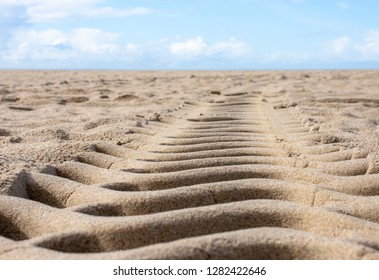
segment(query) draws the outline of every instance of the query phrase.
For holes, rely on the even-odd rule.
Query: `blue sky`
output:
[[[43,69],[133,69],[140,70],[173,69],[300,69],[379,68],[379,0],[239,0],[194,0],[190,1],[164,0],[119,1],[113,0],[0,0],[0,68]]]

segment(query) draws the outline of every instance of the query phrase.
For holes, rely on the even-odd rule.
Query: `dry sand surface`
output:
[[[200,72],[44,71],[0,71],[0,259],[379,259],[379,71]]]

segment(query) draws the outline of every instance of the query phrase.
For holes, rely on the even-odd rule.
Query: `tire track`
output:
[[[248,258],[269,259],[326,259],[345,258],[352,259],[379,258],[379,170],[377,157],[337,142],[325,143],[316,125],[305,124],[295,116],[291,107],[282,106],[275,96],[263,96],[257,92],[237,93],[219,96],[216,102],[185,102],[178,116],[149,122],[141,127],[131,129],[128,143],[120,145],[104,142],[96,143],[93,152],[79,153],[77,162],[66,162],[53,168],[47,168],[45,173],[27,173],[24,180],[27,196],[22,198],[5,196],[0,197],[0,258],[85,259],[137,258],[196,259]]]

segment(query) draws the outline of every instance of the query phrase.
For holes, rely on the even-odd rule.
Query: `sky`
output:
[[[272,69],[324,69],[379,68],[379,1],[371,0],[195,0],[188,1],[172,0],[131,0],[127,1],[109,0],[0,0],[0,69],[103,69],[148,70],[249,70]]]

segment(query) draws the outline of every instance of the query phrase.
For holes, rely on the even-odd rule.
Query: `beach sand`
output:
[[[379,70],[351,71],[185,71],[179,72],[81,71],[0,71],[0,259],[379,259]]]

